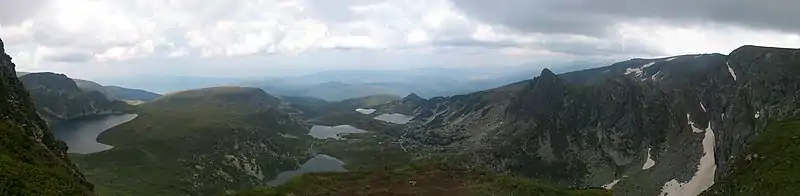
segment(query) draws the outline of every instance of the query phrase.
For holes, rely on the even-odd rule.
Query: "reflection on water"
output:
[[[345,163],[340,160],[330,156],[322,154],[319,154],[306,161],[299,169],[295,170],[282,172],[273,180],[266,183],[270,186],[276,186],[281,185],[287,182],[292,178],[301,174],[307,173],[322,172],[339,172],[346,171],[343,166]]]
[[[111,149],[111,146],[97,142],[97,138],[99,134],[113,127],[132,120],[138,116],[135,114],[126,114],[122,115],[106,115],[89,117],[66,121],[55,125],[53,128],[53,132],[55,137],[65,142],[68,147],[68,153],[73,153],[86,154]]]
[[[409,122],[409,121],[413,119],[413,116],[408,116],[401,114],[397,113],[393,113],[391,114],[382,114],[378,116],[374,117],[374,119],[383,121],[396,124],[405,124]]]
[[[349,125],[341,125],[332,127],[328,126],[314,125],[311,129],[309,133],[312,137],[319,139],[326,139],[330,138],[335,139],[341,139],[338,134],[359,133],[365,133],[366,131],[353,127]]]

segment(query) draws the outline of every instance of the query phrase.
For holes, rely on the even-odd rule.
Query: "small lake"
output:
[[[113,127],[132,120],[138,116],[137,114],[125,114],[123,115],[104,115],[81,118],[67,121],[54,125],[53,130],[54,136],[67,144],[69,153],[87,154],[111,149],[113,146],[100,143],[96,140],[99,134]]]
[[[339,159],[323,154],[319,154],[308,160],[297,170],[287,171],[279,173],[275,179],[268,182],[267,184],[270,186],[276,186],[281,185],[287,182],[292,178],[299,175],[306,173],[323,172],[341,172],[346,171],[343,167],[345,163]]]
[[[378,116],[374,117],[374,119],[383,121],[396,124],[405,124],[409,122],[409,121],[413,119],[413,116],[409,116],[397,113],[394,113],[390,114],[382,114]]]
[[[361,133],[365,133],[366,131],[353,127],[349,125],[330,126],[314,125],[311,129],[309,133],[312,137],[319,139],[341,139],[340,134]]]

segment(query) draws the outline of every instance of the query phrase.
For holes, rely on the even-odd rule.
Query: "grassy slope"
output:
[[[227,88],[218,88],[205,91],[193,91],[169,95],[138,106],[140,116],[133,120],[103,133],[98,140],[116,147],[110,150],[86,155],[73,155],[73,159],[86,175],[88,179],[96,184],[98,193],[102,195],[168,195],[191,194],[215,194],[228,188],[252,187],[247,176],[236,176],[224,162],[223,157],[245,152],[250,157],[256,159],[265,176],[272,176],[279,171],[294,168],[297,160],[307,151],[304,135],[307,128],[290,123],[278,123],[274,119],[285,119],[287,115],[268,105],[273,101],[268,95]],[[225,181],[223,177],[215,176],[217,167],[232,175],[233,180]],[[280,137],[278,133],[297,135],[302,139]],[[197,165],[210,169],[204,170],[197,169]],[[202,185],[194,185],[198,181],[206,183]]]
[[[435,196],[446,195],[529,195],[534,196],[538,195],[557,196],[594,196],[611,195],[610,191],[600,189],[574,190],[560,189],[541,184],[530,180],[503,175],[498,175],[486,172],[465,169],[434,162],[418,161],[407,166],[394,169],[380,169],[365,171],[355,171],[339,173],[322,173],[302,175],[293,179],[287,184],[274,188],[263,188],[239,192],[236,196],[257,196],[300,195],[308,196],[325,195],[374,195],[378,196],[395,195],[431,195]]]
[[[800,121],[785,121],[771,123],[765,132],[760,135],[756,139],[741,156],[737,157],[732,171],[727,177],[716,183],[707,191],[702,195],[760,195],[764,196],[773,195],[797,195],[800,191],[800,170]]]
[[[25,130],[22,127],[4,119],[0,119],[0,163],[0,195],[90,195],[92,187],[72,174],[69,169],[63,165],[71,163],[54,160],[53,153],[38,145],[29,137],[24,134]]]

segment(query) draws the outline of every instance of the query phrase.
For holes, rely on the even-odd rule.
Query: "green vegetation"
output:
[[[347,163],[345,167],[349,170],[380,169],[385,168],[396,167],[409,164],[411,159],[415,154],[405,152],[395,138],[383,134],[373,133],[352,134],[345,136],[346,140],[327,140],[315,142],[314,147],[320,153],[335,157]]]
[[[506,175],[500,175],[484,171],[467,169],[428,159],[418,160],[411,164],[393,169],[385,169],[365,170],[336,173],[325,173],[307,174],[296,177],[284,185],[272,188],[262,188],[244,191],[234,194],[238,196],[260,196],[301,195],[305,196],[326,195],[374,195],[378,196],[393,195],[489,195],[574,196],[598,196],[611,195],[610,191],[599,189],[575,190],[556,188],[530,180]]]
[[[263,185],[279,172],[294,169],[300,161],[308,157],[309,138],[306,134],[309,127],[283,111],[278,105],[278,100],[257,89],[233,87],[218,87],[174,93],[137,106],[139,117],[131,121],[111,129],[100,135],[99,141],[116,147],[110,150],[84,155],[71,155],[88,180],[96,184],[99,195],[205,195],[222,194],[229,190],[235,190]]]
[[[770,123],[765,131],[758,136],[745,152],[738,156],[730,173],[726,177],[712,186],[704,195],[760,195],[764,196],[775,195],[795,195],[800,192],[800,178],[796,177],[800,174],[800,121],[796,120]]]
[[[87,183],[73,172],[69,166],[69,163],[59,159],[50,151],[42,146],[36,144],[36,141],[25,135],[26,130],[19,126],[4,119],[0,119],[0,161],[0,195],[91,195],[92,186]]]

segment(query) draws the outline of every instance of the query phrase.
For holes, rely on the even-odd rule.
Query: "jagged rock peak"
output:
[[[416,94],[414,93],[412,93],[406,96],[406,97],[401,100],[404,101],[410,101],[414,102],[416,101],[425,100]]]
[[[554,77],[556,76],[552,71],[547,68],[544,68],[540,74],[539,78],[540,77]]]

